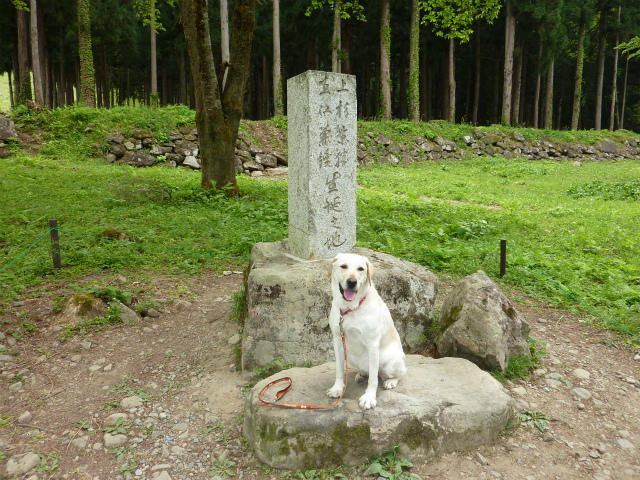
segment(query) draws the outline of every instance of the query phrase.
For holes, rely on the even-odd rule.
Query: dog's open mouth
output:
[[[346,289],[346,290],[340,285],[339,284],[339,289],[343,297],[346,301],[350,301],[354,300],[357,294],[357,291],[355,290]]]

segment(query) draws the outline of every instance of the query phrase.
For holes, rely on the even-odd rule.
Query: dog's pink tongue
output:
[[[348,290],[344,290],[344,297],[347,301],[351,301],[355,299],[356,295],[356,292],[354,291]]]

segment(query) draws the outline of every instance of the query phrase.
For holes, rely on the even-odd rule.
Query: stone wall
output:
[[[381,134],[367,132],[359,135],[357,156],[359,165],[368,165],[376,163],[406,164],[427,159],[461,159],[467,155],[484,156],[500,155],[506,158],[549,159],[570,159],[577,165],[584,161],[640,159],[640,141],[632,139],[619,143],[606,138],[593,145],[546,140],[536,141],[528,140],[516,130],[504,132],[475,129],[471,135],[466,135],[458,142],[440,137],[433,139],[418,136],[408,143],[398,143]],[[153,132],[146,130],[135,130],[129,138],[119,134],[109,136],[110,149],[105,158],[111,162],[117,161],[141,167],[161,164],[175,167],[180,166],[199,170],[200,164],[197,130],[189,127],[182,127],[171,133],[166,142],[155,142]],[[236,145],[236,172],[256,176],[286,173],[288,163],[287,154],[265,149],[249,141],[240,132]]]

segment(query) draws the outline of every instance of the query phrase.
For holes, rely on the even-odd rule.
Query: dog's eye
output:
[[[358,267],[358,271],[364,271],[365,270],[364,267]]]
[[[347,269],[348,268],[346,264],[344,264],[340,266],[340,268],[345,269]]]

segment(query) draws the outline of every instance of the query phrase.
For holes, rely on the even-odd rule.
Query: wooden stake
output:
[[[57,220],[53,219],[49,220],[49,224],[51,240],[52,248],[52,256],[54,268],[61,269],[60,251],[59,242],[58,225]]]

